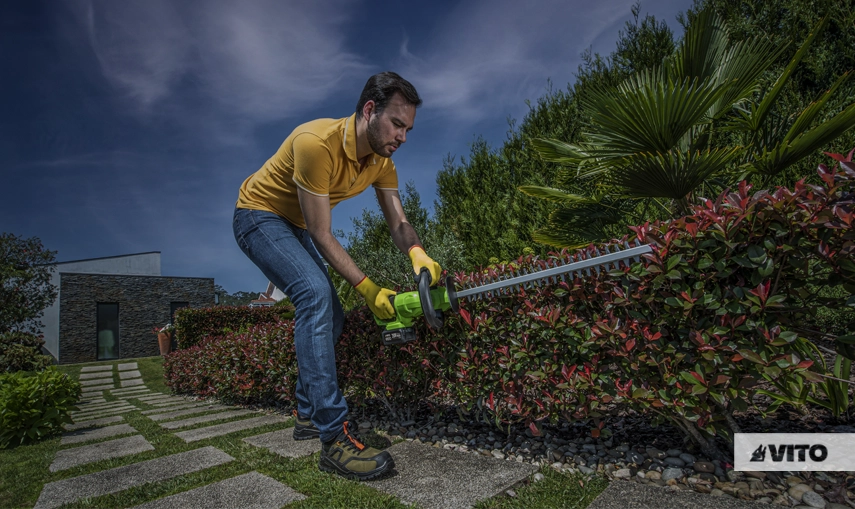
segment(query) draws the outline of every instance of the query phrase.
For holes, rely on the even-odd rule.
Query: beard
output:
[[[387,145],[382,142],[381,138],[382,136],[379,129],[379,126],[375,120],[376,116],[368,122],[367,135],[369,145],[374,153],[383,157],[387,158],[391,157],[392,153],[388,148]]]

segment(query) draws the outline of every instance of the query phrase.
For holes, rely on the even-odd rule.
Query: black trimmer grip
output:
[[[451,309],[456,313],[460,311],[457,294],[454,282],[454,278],[451,274],[446,277],[445,284],[446,290]]]
[[[418,288],[420,302],[423,314],[430,328],[434,329],[438,329],[442,327],[442,319],[437,316],[437,311],[434,309],[430,291],[430,284],[432,280],[429,270],[424,266],[415,278]]]

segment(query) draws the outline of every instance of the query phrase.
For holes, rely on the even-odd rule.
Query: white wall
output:
[[[161,252],[151,252],[138,254],[83,260],[55,263],[51,282],[58,289],[57,300],[45,310],[41,320],[44,325],[43,331],[45,343],[45,347],[55,358],[59,358],[59,331],[60,273],[70,273],[161,276]]]

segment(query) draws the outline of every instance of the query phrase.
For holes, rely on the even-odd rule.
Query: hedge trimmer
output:
[[[400,293],[389,298],[395,311],[395,317],[388,321],[375,317],[375,321],[380,325],[385,327],[382,333],[383,344],[388,346],[410,342],[416,339],[413,321],[423,315],[430,329],[438,329],[442,327],[444,319],[443,312],[450,309],[460,313],[459,301],[464,298],[472,301],[507,293],[506,289],[517,291],[547,284],[553,284],[586,275],[591,276],[591,268],[599,274],[601,267],[607,271],[619,268],[621,262],[628,264],[630,260],[638,262],[641,255],[653,251],[650,245],[642,245],[636,240],[636,247],[631,247],[625,242],[623,251],[616,246],[614,251],[601,254],[595,249],[596,256],[590,257],[583,251],[579,251],[570,263],[556,262],[555,266],[531,272],[524,270],[512,277],[502,277],[480,284],[472,284],[459,291],[454,287],[453,276],[446,276],[445,285],[430,289],[431,277],[426,267],[415,278],[418,290]]]

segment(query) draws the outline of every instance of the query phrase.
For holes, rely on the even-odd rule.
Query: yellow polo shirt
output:
[[[358,195],[370,185],[378,189],[398,190],[398,182],[396,169],[391,159],[375,155],[370,156],[362,169],[356,157],[356,113],[349,117],[338,119],[319,119],[300,125],[287,137],[278,150],[258,171],[248,177],[241,186],[237,203],[238,208],[268,211],[284,217],[300,228],[306,228],[306,224],[297,196],[297,187],[319,196],[329,196],[331,209],[341,201]]]

